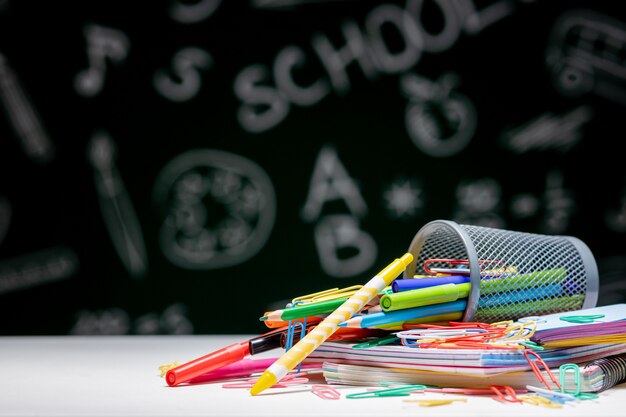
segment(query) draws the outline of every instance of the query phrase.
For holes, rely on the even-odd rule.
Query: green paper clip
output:
[[[572,323],[584,324],[587,323],[592,323],[597,319],[603,318],[606,316],[603,314],[599,314],[595,315],[590,315],[570,316],[566,316],[560,317],[560,320]]]
[[[582,400],[590,400],[599,398],[598,394],[586,392],[581,392],[581,383],[580,368],[577,364],[567,363],[569,364],[564,364],[559,367],[559,376],[561,388],[561,392],[567,394],[574,395],[577,399]],[[574,370],[574,377],[576,388],[576,392],[572,393],[565,390],[565,375],[568,370]]]
[[[524,342],[520,342],[520,344],[526,347],[536,351],[543,351],[544,349],[545,348],[539,345],[535,342],[528,340]]]
[[[422,391],[427,387],[424,385],[406,385],[399,387],[379,390],[373,391],[368,391],[350,394],[346,395],[346,398],[351,399],[363,398],[386,397],[405,396],[409,396],[411,392],[416,391]]]
[[[387,336],[373,340],[357,344],[352,347],[354,349],[365,349],[378,346],[392,343],[399,339],[396,335]]]

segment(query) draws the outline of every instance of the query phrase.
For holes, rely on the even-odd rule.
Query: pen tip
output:
[[[258,319],[261,321],[266,321],[268,320],[268,316],[263,316]]]
[[[262,374],[257,381],[250,390],[250,394],[254,396],[258,394],[268,388],[276,384],[277,380],[276,376],[268,370],[266,370]]]

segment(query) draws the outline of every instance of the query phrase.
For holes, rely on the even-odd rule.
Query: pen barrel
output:
[[[248,341],[231,345],[181,365],[168,371],[166,375],[166,381],[170,387],[183,383],[206,373],[241,360],[249,353]]]
[[[460,298],[466,298],[470,290],[470,283],[458,284],[446,284],[389,294],[382,296],[380,302],[383,311],[391,311],[455,301]]]
[[[369,327],[404,321],[431,316],[464,311],[467,306],[467,301],[463,299],[455,301],[433,305],[396,310],[388,312],[384,312],[363,316],[358,326],[363,327]]]
[[[296,307],[288,308],[283,310],[280,319],[283,320],[291,320],[311,316],[320,314],[331,313],[349,299],[347,297],[341,299],[331,300],[320,302],[295,306]]]
[[[446,284],[461,284],[470,282],[470,276],[454,275],[449,276],[444,276],[433,278],[408,278],[395,280],[392,284],[392,289],[394,293],[412,290]]]
[[[347,320],[359,311],[381,291],[393,281],[397,276],[401,274],[413,258],[412,254],[407,253],[400,258],[395,260],[376,275],[332,313],[282,356],[268,369],[269,375],[273,375],[272,379],[279,380],[288,372],[301,362],[314,350],[337,330],[339,323]]]

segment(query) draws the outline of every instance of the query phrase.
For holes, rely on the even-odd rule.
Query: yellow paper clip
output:
[[[518,397],[523,403],[540,406],[539,405],[550,408],[562,408],[561,404],[554,402],[545,397],[541,396],[526,396],[524,397]]]
[[[343,298],[347,298],[351,296],[364,286],[361,285],[356,285],[348,287],[342,289],[334,288],[310,294],[297,297],[292,300],[292,304],[311,303],[333,300]]]
[[[433,406],[437,406],[450,404],[454,402],[467,402],[467,400],[465,399],[420,399],[418,400],[404,400],[404,402],[416,402],[421,406],[429,407]]]

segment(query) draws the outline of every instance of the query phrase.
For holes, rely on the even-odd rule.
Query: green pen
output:
[[[439,285],[412,290],[383,295],[379,301],[383,311],[391,311],[449,302],[455,301],[461,298],[467,298],[470,291],[470,283],[454,284],[447,284]]]
[[[392,343],[399,339],[397,336],[393,335],[383,337],[379,338],[354,345],[352,348],[355,349],[365,349],[378,346]]]
[[[260,318],[261,321],[287,321],[310,316],[322,314],[331,313],[343,304],[348,298],[340,298],[326,301],[297,305],[293,307],[274,311],[267,315]]]

